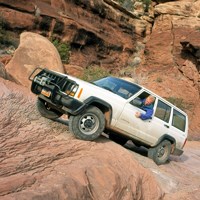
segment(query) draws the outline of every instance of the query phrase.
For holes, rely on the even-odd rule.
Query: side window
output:
[[[146,92],[142,92],[142,93],[130,102],[130,104],[131,104],[139,108],[141,108],[142,104],[142,101],[147,98],[150,94]],[[154,105],[154,102],[151,104]]]
[[[170,118],[171,107],[163,102],[159,100],[158,99],[158,104],[156,109],[155,116],[160,119],[168,123]]]
[[[185,115],[181,114],[181,113],[174,109],[173,114],[172,126],[176,127],[177,128],[182,131],[185,131],[186,118]]]

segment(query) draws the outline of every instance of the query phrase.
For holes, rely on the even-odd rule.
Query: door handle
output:
[[[165,127],[169,128],[169,125],[164,124]]]

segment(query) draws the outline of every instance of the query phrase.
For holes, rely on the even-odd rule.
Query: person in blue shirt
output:
[[[153,104],[155,100],[155,97],[154,97],[150,95],[146,98],[147,99],[142,100],[142,104],[141,104],[140,108],[146,112],[145,114],[138,112],[137,111],[135,115],[138,119],[139,118],[143,120],[151,119],[154,111],[153,108]]]

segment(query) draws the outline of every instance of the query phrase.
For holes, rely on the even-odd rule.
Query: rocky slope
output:
[[[28,77],[33,68],[37,65],[47,66],[61,72],[67,72],[77,75],[88,65],[97,65],[107,68],[111,71],[130,76],[162,96],[172,100],[188,112],[190,124],[189,138],[199,140],[200,124],[198,118],[200,112],[199,101],[199,29],[200,25],[199,11],[200,1],[187,0],[168,2],[156,5],[154,2],[146,14],[141,4],[134,5],[138,10],[129,12],[111,0],[66,1],[58,0],[36,0],[32,1],[20,0],[0,0],[1,25],[16,36],[22,35],[19,47],[15,52],[11,49],[11,55],[4,55],[1,51],[0,62],[0,76],[14,81],[27,87],[28,89],[0,78],[0,102],[1,106],[0,125],[0,198],[4,200],[17,199],[125,199],[163,199],[163,190],[166,194],[164,199],[198,199],[200,190],[199,175],[199,143],[188,143],[185,154],[179,158],[171,158],[170,164],[158,167],[146,157],[131,153],[103,137],[94,142],[89,142],[76,140],[68,131],[67,121],[63,118],[56,122],[42,118],[35,110],[35,98],[30,92]],[[36,32],[49,38],[55,36],[71,44],[70,64],[63,66],[55,49],[46,39],[32,33],[20,33],[26,31]],[[146,168],[150,169],[152,173],[141,166],[135,158]]]
[[[187,142],[184,148],[184,153],[181,157],[171,156],[170,158],[170,162],[166,164],[161,166],[157,166],[153,161],[149,160],[146,156],[146,149],[142,148],[143,147],[138,148],[134,146],[130,141],[125,146],[133,155],[134,159],[138,160],[144,167],[149,169],[152,172],[162,189],[165,193],[164,200],[179,200],[177,199],[186,200],[198,200],[200,193],[200,172],[199,168],[200,162],[199,155],[200,157],[200,142],[195,141]]]
[[[41,117],[35,109],[35,97],[30,93],[28,89],[0,78],[0,104],[1,108],[0,125],[0,200],[6,200],[17,199],[21,200],[34,199],[51,199],[55,200],[67,199],[71,200],[74,199],[96,199],[100,200],[111,199],[119,200],[140,199],[149,200],[162,199],[163,193],[150,171],[142,167],[131,155],[128,151],[111,141],[103,137],[93,142],[82,141],[75,139],[68,130],[67,121],[61,119],[56,122]]]
[[[111,72],[132,77],[138,82],[174,103],[186,111],[189,114],[190,130],[189,138],[199,140],[200,125],[198,117],[200,111],[199,84],[200,79],[199,74],[199,62],[200,56],[199,35],[200,21],[199,12],[200,0],[195,1],[191,0],[173,1],[159,1],[163,3],[152,2],[147,13],[145,11],[142,2],[134,1],[134,12],[128,11],[112,0],[67,1],[56,0],[38,0],[31,1],[8,0],[10,1],[0,0],[1,20],[3,20],[4,28],[18,35],[24,31],[30,31],[39,33],[49,38],[55,37],[63,39],[62,41],[70,43],[71,47],[69,64],[57,70],[67,72],[76,76],[80,75],[85,67],[97,65],[107,69]],[[13,74],[18,67],[11,62],[7,67],[7,70],[0,68],[1,76],[8,78],[12,78],[21,84],[19,73],[14,78]],[[27,59],[27,63],[23,63],[26,68],[26,72],[30,71],[29,66],[34,64],[51,65],[55,63],[48,62],[32,61]],[[12,56],[0,58],[4,65],[8,63]],[[45,58],[45,53],[40,51],[41,45],[37,46],[38,52]]]
[[[0,200],[14,200],[44,199],[61,200],[65,199],[74,200],[80,199],[117,200],[144,199],[153,200],[158,199],[171,200],[183,199],[192,200],[198,200],[200,192],[200,183],[199,170],[200,142],[187,142],[184,154],[180,157],[170,157],[170,162],[165,165],[158,166],[146,156],[146,149],[141,148],[137,148],[129,141],[124,148],[102,136],[97,140],[92,142],[77,140],[68,130],[68,122],[65,116],[56,121],[51,121],[40,116],[36,109],[35,105],[36,97],[26,88],[0,78],[0,104],[1,108],[0,123]]]

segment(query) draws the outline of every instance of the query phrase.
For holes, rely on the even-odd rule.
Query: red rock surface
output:
[[[5,80],[0,79],[0,102],[1,106],[0,125],[0,196],[0,200],[17,199],[23,200],[32,199],[97,199],[101,200],[110,199],[120,200],[139,199],[146,199],[150,200],[161,199],[163,195],[162,191],[156,182],[154,177],[148,170],[143,168],[137,161],[133,159],[130,153],[125,149],[103,137],[93,142],[77,140],[68,130],[67,122],[63,120],[59,122],[49,120],[41,117],[36,110],[35,105],[35,97],[30,93],[28,89]]]
[[[64,73],[64,71],[62,63],[60,59],[60,57],[56,49],[52,43],[49,40],[42,36],[38,34],[29,32],[25,32],[21,34],[20,39],[20,44],[10,62],[5,67],[8,75],[17,82],[24,86],[29,87],[30,86],[30,82],[28,78],[32,71],[37,67],[47,68],[58,71]]]
[[[19,32],[27,29],[33,31],[41,33],[49,38],[53,35],[62,38],[62,40],[71,44],[70,59],[69,64],[64,66],[64,70],[76,76],[81,74],[84,68],[93,65],[97,65],[107,68],[112,72],[137,77],[138,82],[157,93],[166,98],[182,100],[183,105],[181,105],[189,115],[190,128],[189,139],[199,139],[200,125],[198,118],[200,109],[199,84],[200,77],[199,72],[200,67],[199,60],[200,49],[199,44],[199,30],[200,24],[199,11],[200,1],[187,1],[189,0],[166,2],[155,5],[155,2],[150,8],[148,14],[143,12],[141,6],[138,6],[138,12],[143,13],[141,17],[125,10],[117,4],[110,0],[86,1],[80,1],[76,2],[72,1],[65,2],[60,0],[41,0],[23,3],[18,0],[0,0],[0,8],[7,23],[11,29],[15,29]],[[21,70],[18,66],[14,66],[12,61],[7,67],[9,74],[21,84],[27,84],[25,78],[21,76]],[[195,48],[196,54],[188,50],[185,50],[181,42],[188,42],[191,46]],[[20,66],[24,65],[28,66],[33,64],[25,60]],[[27,74],[27,68],[32,69],[32,67],[25,67],[24,73]],[[22,55],[22,59],[17,58],[17,62],[24,59]],[[35,60],[34,65],[41,64]],[[44,63],[49,65],[52,61]],[[134,70],[139,64],[140,67]],[[43,58],[47,58],[42,54]]]
[[[110,0],[84,1],[74,4],[75,1],[47,0],[32,1],[10,0],[0,0],[0,8],[3,18],[7,21],[9,29],[19,33],[28,30],[41,33],[49,38],[53,34],[72,44],[70,64],[64,66],[65,71],[77,75],[87,66],[94,64],[108,68],[112,71],[118,71],[129,64],[132,71],[124,70],[139,82],[164,97],[184,100],[182,105],[189,115],[189,139],[200,139],[200,130],[199,115],[200,111],[199,58],[200,51],[199,30],[200,24],[199,11],[200,1],[185,0],[168,2],[156,5],[155,9],[151,9],[148,14],[138,18],[118,6]],[[0,84],[1,111],[0,122],[0,199],[6,200],[15,199],[90,199],[153,199],[162,198],[162,193],[149,171],[142,168],[126,151],[105,138],[101,138],[94,142],[85,142],[77,140],[67,131],[66,121],[62,124],[42,118],[35,110],[35,97],[26,89],[1,79]],[[149,159],[136,155],[140,163],[152,171],[163,191],[167,193],[163,199],[185,199],[198,200],[200,193],[199,173],[198,169],[199,163],[199,144],[193,143],[188,143],[185,154],[179,158],[172,158],[169,165],[157,167]],[[6,68],[0,64],[0,75],[5,78],[9,78],[8,73],[19,83],[29,86],[27,78],[33,68],[38,62],[37,58],[23,59],[30,53],[27,49],[33,46],[38,46],[33,42],[29,41],[23,51],[17,50],[13,59]],[[137,59],[142,61],[140,66],[136,71],[134,63]],[[53,63],[56,70],[60,70],[50,58],[45,64]],[[10,57],[1,59],[5,66],[8,62]],[[39,53],[42,58],[42,65],[46,55]],[[38,53],[35,49],[34,56]]]
[[[170,156],[170,162],[164,165],[158,166],[152,161],[145,157],[146,150],[143,147],[137,148],[129,142],[125,146],[133,153],[133,157],[137,160],[146,168],[152,171],[152,173],[165,193],[164,200],[198,200],[200,193],[200,168],[199,170],[200,162],[199,158],[200,154],[200,141],[188,141],[184,148],[184,153],[180,156]]]
[[[200,89],[199,60],[200,56],[198,54],[200,47],[200,34],[199,30],[200,24],[199,11],[200,1],[175,1],[171,2],[168,2],[155,6],[155,19],[152,32],[150,38],[146,44],[144,65],[139,70],[139,74],[143,73],[145,78],[144,85],[164,97],[178,100],[182,99],[182,105],[178,105],[187,112],[189,116],[189,123],[190,129],[189,134],[189,138],[199,140],[200,136],[200,124],[198,118],[200,107]],[[183,42],[185,42],[195,49],[195,54],[184,47]]]
[[[82,67],[88,66],[94,64],[99,64],[102,66],[114,69],[127,65],[127,62],[134,51],[136,47],[136,42],[143,40],[143,36],[145,33],[149,23],[144,20],[140,20],[130,13],[118,6],[113,7],[113,3],[109,0],[105,1],[101,0],[75,1],[77,2],[71,1],[66,2],[61,0],[51,1],[38,0],[29,2],[30,1],[10,0],[11,1],[1,0],[0,3],[0,9],[2,12],[2,17],[6,22],[8,27],[12,29],[16,29],[20,32],[27,30],[41,33],[49,37],[53,36],[55,37],[62,38],[62,41],[71,43],[71,50],[70,65],[78,65]]]

